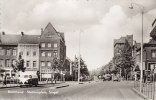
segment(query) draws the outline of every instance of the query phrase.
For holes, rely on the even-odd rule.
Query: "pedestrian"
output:
[[[6,82],[7,76],[7,75],[4,76],[3,85],[7,85],[7,80]]]

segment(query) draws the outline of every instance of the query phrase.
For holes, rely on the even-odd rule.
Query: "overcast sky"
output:
[[[156,17],[156,4],[155,0],[2,0],[0,5],[1,9],[1,14],[0,18],[1,24],[1,31],[5,31],[7,35],[8,34],[20,34],[21,30],[26,34],[41,34],[41,28],[45,28],[50,21],[57,31],[65,33],[65,38],[67,49],[67,55],[70,59],[74,60],[75,55],[78,56],[79,44],[79,33],[80,35],[80,52],[87,65],[89,70],[97,68],[108,63],[113,57],[113,40],[124,36],[133,34],[135,41],[136,39],[139,43],[141,39],[141,15],[139,7],[135,6],[133,10],[129,9],[130,4],[131,2],[139,4],[144,6],[145,10],[144,19],[144,41],[147,42],[150,40],[149,34],[152,28],[151,24]]]

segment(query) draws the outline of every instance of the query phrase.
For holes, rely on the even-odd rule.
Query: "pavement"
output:
[[[75,82],[67,82],[57,81],[54,85],[56,88],[70,86],[68,85]],[[0,89],[7,88],[19,87],[21,85],[17,84],[9,84],[3,85],[2,82],[0,85]],[[49,82],[43,81],[41,81],[37,84],[40,85],[45,85],[52,84],[50,80]]]

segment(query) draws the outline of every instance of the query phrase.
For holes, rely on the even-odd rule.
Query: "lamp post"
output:
[[[80,83],[80,69],[81,63],[80,65],[81,59],[80,55],[81,57],[80,52],[80,41],[81,31],[80,29],[79,38],[79,53],[78,66],[78,83]]]
[[[140,69],[140,90],[142,93],[142,89],[143,75],[143,19],[144,11],[144,7],[141,5],[135,3],[131,3],[131,6],[128,8],[133,9],[134,8],[133,5],[135,5],[140,9],[141,13],[142,17],[141,15],[142,19],[142,27],[141,25],[142,29],[141,40],[141,62],[140,66],[141,64]]]

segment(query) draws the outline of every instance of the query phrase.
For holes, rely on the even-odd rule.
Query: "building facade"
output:
[[[41,78],[53,78],[51,77],[53,73],[58,73],[60,74],[63,69],[64,64],[66,57],[66,48],[64,36],[64,33],[57,32],[50,22],[43,31],[43,29],[42,28],[41,35],[26,35],[22,32],[21,31],[21,35],[5,35],[4,31],[0,36],[0,71],[3,67],[5,71],[5,72],[0,72],[1,76],[5,75],[3,74],[5,73],[9,76],[15,76],[11,65],[13,64],[14,60],[17,60],[20,54],[22,57],[23,60],[24,58],[24,67],[26,67],[26,71],[40,71]],[[56,58],[59,62],[60,64],[59,69],[58,67],[56,71],[52,70],[53,66],[53,59]]]
[[[24,58],[24,66],[26,69],[26,71],[39,71],[39,40],[40,36],[38,35],[24,35],[24,33],[21,37],[21,39],[18,44],[18,52],[17,56],[18,58],[20,54],[22,57],[23,60]]]
[[[0,75],[1,79],[4,75],[6,75],[10,77],[14,77],[15,75],[14,71],[13,73],[12,63],[17,59],[17,55],[18,49],[17,49],[19,41],[20,41],[21,37],[21,35],[6,35],[3,31],[1,35],[0,33],[0,68],[4,70],[4,72],[1,72]]]
[[[64,33],[60,33],[56,31],[54,27],[53,27],[51,23],[48,23],[48,24],[45,29],[41,31],[40,42],[40,67],[41,77],[44,78],[51,78],[52,75],[50,74],[59,73],[60,73],[60,71],[58,72],[57,70],[57,72],[53,70],[52,69],[53,59],[55,58],[59,59],[60,62],[62,66],[59,67],[63,67],[64,61],[65,63],[66,55],[66,47],[64,37]],[[58,69],[62,70],[61,68]]]
[[[155,23],[156,25],[156,20],[154,20],[154,22],[152,24],[153,28],[151,32],[150,31],[150,35],[152,39],[150,39],[148,43],[144,43],[143,48],[143,70],[149,70],[150,71],[156,68],[156,27]],[[137,66],[140,66],[141,60],[141,49],[139,48],[137,49],[136,50],[136,59],[135,59],[137,64],[139,65]]]

